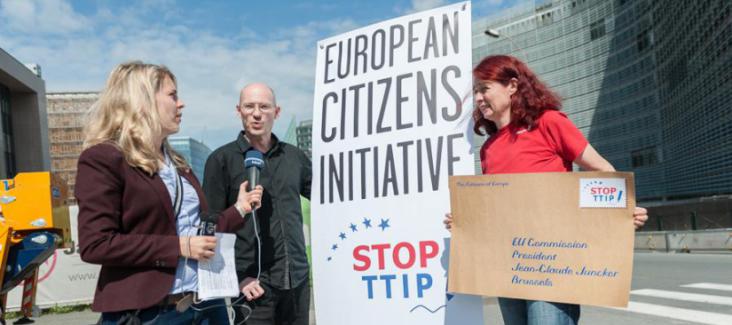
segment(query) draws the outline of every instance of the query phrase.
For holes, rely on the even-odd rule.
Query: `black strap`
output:
[[[141,319],[140,321],[139,315],[141,311],[140,309],[137,310],[128,312],[118,319],[117,324],[120,325],[140,325],[141,323]]]
[[[166,161],[166,163],[176,176],[175,191],[175,195],[173,203],[174,215],[176,219],[178,218],[181,210],[183,198],[183,186],[181,177],[178,172],[177,167],[173,162],[172,159],[165,148],[164,150]]]
[[[183,186],[181,177],[178,173],[175,166],[172,167],[176,175],[176,179],[175,196],[173,205],[174,209],[174,214],[177,219],[179,216],[182,205],[183,197]]]

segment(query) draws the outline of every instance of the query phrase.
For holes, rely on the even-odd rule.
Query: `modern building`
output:
[[[493,17],[475,20],[473,27],[473,60],[476,65],[483,56],[494,54],[510,54],[523,60],[554,90],[563,98],[563,109],[586,136],[593,146],[619,170],[635,172],[637,198],[646,206],[667,206],[705,197],[732,193],[732,21],[730,14],[732,2],[725,0],[694,2],[675,0],[662,1],[640,0],[553,0],[533,2]],[[732,219],[732,214],[723,218]]]
[[[301,121],[296,130],[297,136],[297,147],[304,151],[308,157],[308,158],[312,159],[312,120],[304,120],[306,121]]]
[[[683,199],[727,193],[732,195],[732,1],[725,0],[692,1],[666,0],[656,1],[646,9],[653,18],[651,44],[656,54],[656,75],[659,94],[660,117],[663,130],[663,164],[665,172],[665,196],[671,199]]]
[[[168,137],[169,144],[188,161],[192,168],[194,173],[201,183],[203,182],[204,170],[206,161],[211,152],[211,149],[203,143],[190,137],[184,136]]]
[[[290,121],[288,125],[288,127],[284,135],[284,136],[279,138],[280,141],[295,145],[296,145],[297,141],[297,135],[296,131],[297,127],[296,121],[294,116],[293,116]]]
[[[656,221],[655,229],[687,229],[732,228],[732,148],[732,2],[727,0],[694,1],[666,0],[656,1],[648,9],[653,17],[652,38],[656,62],[656,72],[663,139],[662,163],[664,171],[665,185],[663,201],[652,203],[651,221]]]
[[[51,170],[61,176],[67,183],[70,193],[73,193],[76,177],[78,159],[81,152],[84,138],[83,134],[84,118],[99,96],[98,92],[60,92],[47,94],[48,122],[48,135],[50,143]],[[75,204],[75,198],[71,195],[67,200],[67,204]]]
[[[0,179],[11,178],[20,172],[41,171],[50,169],[49,149],[45,94],[45,83],[40,74],[36,74],[5,51],[0,48]]]

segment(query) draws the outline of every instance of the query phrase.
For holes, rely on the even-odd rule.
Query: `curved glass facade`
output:
[[[585,135],[593,146],[618,169],[635,173],[638,200],[652,201],[732,192],[732,129],[729,125],[732,109],[730,75],[730,43],[732,39],[729,11],[732,4],[724,0],[698,2],[635,0],[556,0],[519,8],[495,18],[476,19],[473,27],[474,63],[490,54],[510,54],[523,60],[553,89],[563,98],[564,110]],[[499,38],[488,37],[483,32],[489,28],[499,32]]]

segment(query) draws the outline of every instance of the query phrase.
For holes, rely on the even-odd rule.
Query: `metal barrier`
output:
[[[702,251],[732,251],[732,228],[723,228],[725,229],[702,230],[674,231],[661,231],[637,232],[635,236],[635,250],[661,251],[666,252],[674,251],[679,252]]]

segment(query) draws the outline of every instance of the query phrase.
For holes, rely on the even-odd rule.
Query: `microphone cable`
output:
[[[254,226],[254,232],[257,243],[257,272],[256,281],[258,284],[260,279],[261,273],[261,239],[259,235],[258,225],[257,220],[256,213],[256,209],[252,209],[251,213]],[[240,297],[230,303],[232,313],[236,313],[232,308],[240,307],[249,311],[242,321],[235,325],[241,325],[247,321],[253,312],[252,308],[245,302],[241,302],[245,297],[241,291],[240,293]],[[229,317],[232,319],[236,317]]]
[[[231,307],[230,313],[228,309],[229,319],[233,319],[235,318],[233,314],[235,312],[233,308],[238,307],[245,308],[248,312],[242,321],[235,325],[240,325],[246,322],[251,316],[253,312],[252,308],[245,302],[241,302],[241,300],[246,297],[240,291],[240,296],[229,303],[223,303],[227,307]],[[261,274],[261,239],[259,233],[256,213],[256,209],[253,208],[251,212],[250,211],[252,221],[254,226],[254,232],[257,244],[257,272],[256,281],[259,282]],[[195,304],[199,304],[204,301],[197,298],[197,291],[194,296],[193,303],[190,307],[194,310],[201,312],[221,305],[217,304],[201,308],[195,307]]]

